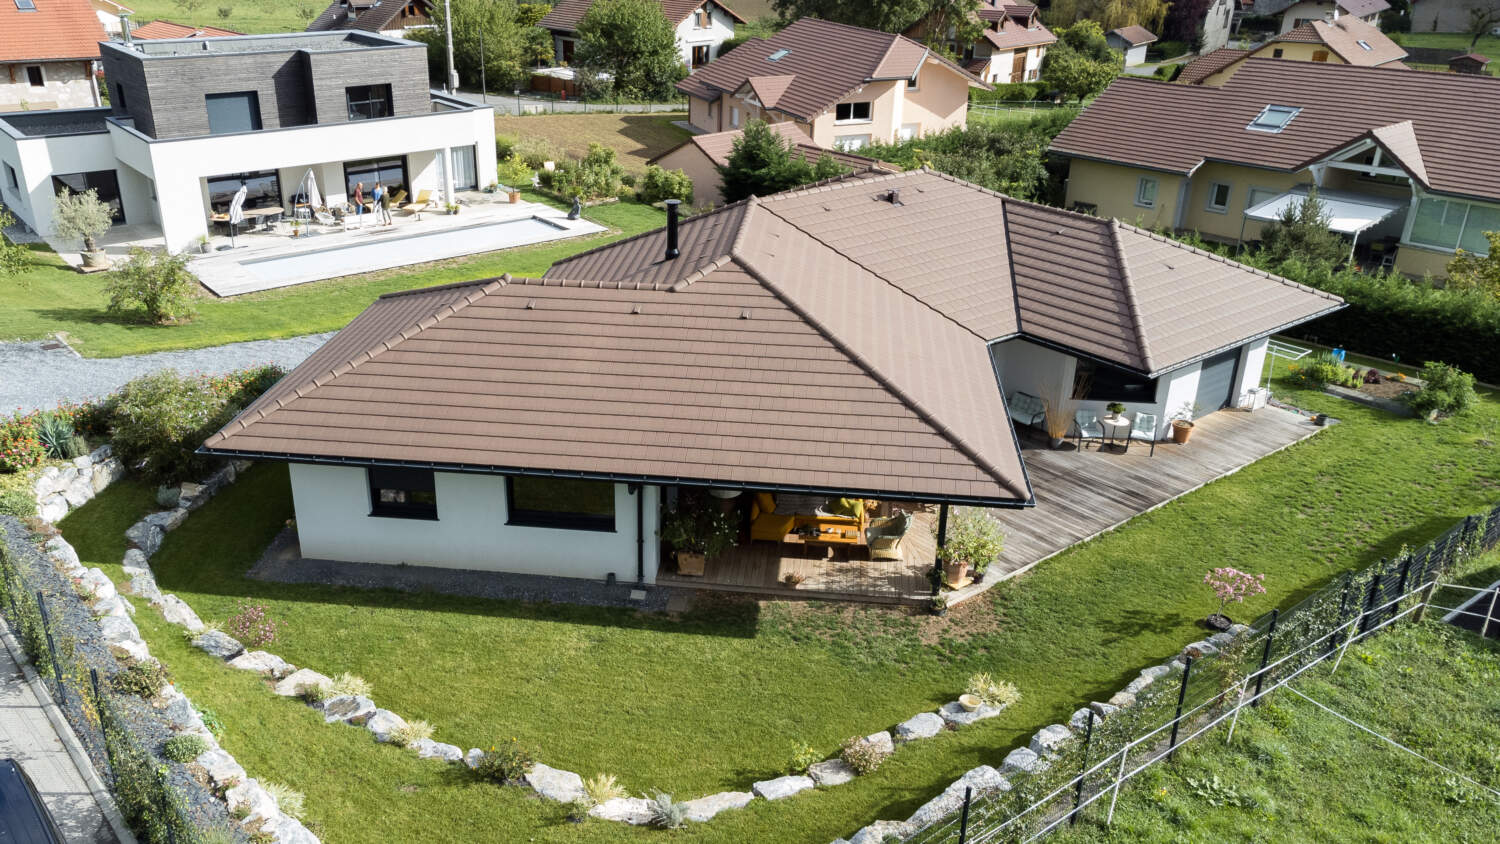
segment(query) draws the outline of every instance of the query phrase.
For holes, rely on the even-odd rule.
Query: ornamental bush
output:
[[[855,736],[846,740],[841,747],[841,758],[856,774],[863,775],[875,771],[891,753],[882,746],[876,745],[862,736]]]
[[[9,473],[21,471],[35,467],[45,459],[47,451],[30,419],[11,419],[0,423],[0,472]]]
[[[641,202],[650,204],[670,199],[676,199],[686,203],[692,203],[694,194],[693,180],[682,170],[666,170],[656,165],[649,165],[641,181],[637,196]]]
[[[945,544],[939,551],[939,558],[945,562],[966,562],[977,573],[983,573],[998,557],[1003,549],[1004,533],[999,524],[982,509],[966,507],[955,511],[947,532]]]
[[[108,312],[116,314],[137,314],[151,324],[164,324],[188,320],[196,312],[191,302],[197,288],[197,279],[187,270],[188,256],[185,252],[175,255],[160,251],[150,251],[137,247],[131,250],[128,259],[106,275],[105,291],[109,296]]]
[[[589,201],[619,196],[623,184],[624,168],[617,162],[615,150],[596,143],[591,143],[587,154],[579,161],[562,162],[554,171],[542,171],[539,175],[542,186],[554,192],[570,198],[575,196],[584,201]]]
[[[225,632],[249,647],[260,647],[273,643],[281,624],[270,617],[265,606],[242,601],[237,604],[237,613],[230,617],[225,625]]]
[[[1474,376],[1446,363],[1430,361],[1424,364],[1422,372],[1423,387],[1417,392],[1408,394],[1407,400],[1412,409],[1422,417],[1432,419],[1460,414],[1472,407],[1477,398],[1474,388]]]
[[[517,738],[506,740],[493,745],[480,756],[474,768],[475,775],[482,779],[499,784],[510,784],[520,782],[535,764],[535,756],[531,749],[519,742]]]
[[[169,676],[165,668],[159,662],[150,661],[135,663],[110,677],[109,684],[115,691],[126,694],[133,694],[149,700],[157,696],[168,682]]]
[[[1006,707],[1021,700],[1021,694],[1014,684],[1004,680],[996,681],[987,673],[976,673],[970,677],[966,690],[968,694],[976,696],[984,704],[996,707]]]
[[[184,733],[168,739],[163,746],[163,755],[169,760],[182,763],[188,763],[209,749],[208,741],[201,736],[193,733]]]

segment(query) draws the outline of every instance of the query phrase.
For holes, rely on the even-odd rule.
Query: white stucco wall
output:
[[[616,529],[612,532],[556,529],[509,525],[504,478],[496,475],[437,473],[435,479],[439,519],[430,520],[372,517],[365,469],[356,467],[291,464],[290,473],[301,551],[304,557],[345,561],[419,565],[487,571],[500,571],[602,580],[612,572],[620,582],[635,583],[637,572],[636,499],[624,484],[615,484]],[[643,522],[645,581],[654,584],[659,560],[658,530],[659,488],[645,485]]]
[[[691,68],[693,46],[710,46],[709,55],[710,60],[717,59],[722,42],[733,37],[735,28],[734,19],[729,16],[721,6],[710,3],[705,5],[709,15],[709,27],[699,29],[696,24],[696,15],[691,14],[677,25],[676,30],[678,47],[683,64]]]
[[[1124,66],[1128,67],[1143,64],[1146,60],[1147,45],[1138,45],[1130,47],[1124,51]]]
[[[1233,407],[1245,406],[1248,400],[1247,391],[1261,385],[1269,339],[1264,338],[1248,344],[1241,348],[1241,353],[1237,371],[1237,377],[1234,393]]]
[[[119,170],[119,165],[113,154],[108,135],[103,133],[49,137],[30,137],[16,138],[0,130],[0,160],[16,169],[19,192],[12,192],[4,181],[4,170],[0,167],[0,188],[5,204],[17,218],[44,235],[50,233],[55,200],[55,194],[52,182],[52,175],[107,170]],[[137,222],[144,206],[125,199],[122,194],[127,223]],[[121,189],[123,194],[126,182],[122,178]]]

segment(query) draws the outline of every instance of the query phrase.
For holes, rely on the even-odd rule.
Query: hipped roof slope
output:
[[[1362,67],[1252,57],[1221,87],[1179,85],[1123,77],[1115,81],[1052,141],[1053,153],[1185,174],[1212,159],[1293,173],[1360,139],[1378,128],[1410,120],[1412,137],[1425,167],[1429,188],[1435,192],[1500,201],[1500,101],[1500,80],[1485,76],[1429,72],[1391,67]],[[1254,131],[1246,128],[1269,103],[1301,109],[1280,133]]]

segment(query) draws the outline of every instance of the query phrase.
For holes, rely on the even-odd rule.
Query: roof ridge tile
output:
[[[1118,261],[1118,265],[1122,278],[1122,285],[1132,322],[1133,329],[1139,345],[1143,368],[1148,372],[1156,371],[1150,347],[1145,333],[1142,313],[1134,288],[1134,284],[1120,234],[1120,224],[1117,219],[1111,218],[1108,225],[1112,246]]]

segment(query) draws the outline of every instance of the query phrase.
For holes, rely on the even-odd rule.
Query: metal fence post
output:
[[[1421,622],[1424,618],[1435,593],[1438,583],[1437,579],[1433,578],[1424,589],[1421,598],[1421,602],[1413,617],[1415,622]]]
[[[1179,730],[1189,679],[1194,661],[1194,657],[1188,656],[1185,660],[1184,670],[1174,717],[1167,756],[1168,761],[1173,761],[1178,740]]]
[[[1069,820],[1069,826],[1076,825],[1083,794],[1086,776],[1088,769],[1089,755],[1095,722],[1095,711],[1090,706],[1087,724],[1081,766],[1081,771],[1075,793],[1074,807]]]
[[[66,692],[62,677],[61,668],[50,626],[50,617],[44,602],[42,592],[37,590],[36,595],[44,632],[56,681],[60,705],[66,705]]]
[[[966,786],[962,811],[959,844],[965,844],[967,835],[967,829],[969,812],[972,793],[972,786]]]
[[[1258,707],[1266,668],[1269,662],[1269,658],[1279,618],[1279,608],[1274,608],[1271,612],[1271,620],[1268,627],[1262,655],[1256,675],[1254,696],[1251,702],[1251,707]]]
[[[1487,638],[1491,620],[1494,616],[1497,604],[1497,600],[1500,600],[1500,587],[1496,587],[1492,592],[1492,598],[1489,606],[1488,611],[1483,620],[1480,633],[1481,638]]]
[[[1409,574],[1413,558],[1412,554],[1408,552],[1403,561],[1400,571],[1400,575],[1398,583],[1397,594],[1398,599],[1406,595]]]

